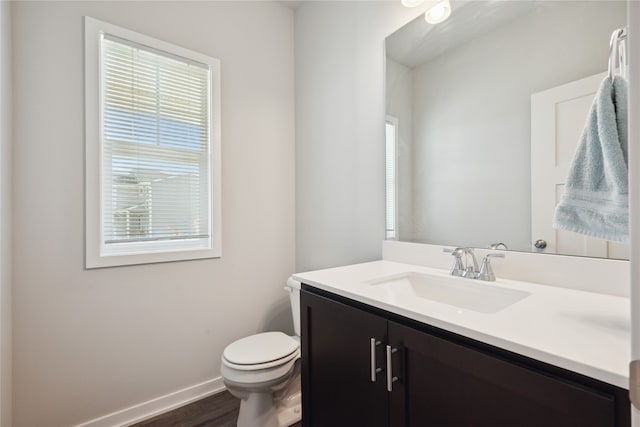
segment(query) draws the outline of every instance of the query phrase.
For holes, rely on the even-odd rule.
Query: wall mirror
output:
[[[436,25],[427,24],[421,15],[388,37],[385,42],[386,72],[387,215],[387,238],[419,243],[486,248],[495,243],[503,243],[511,250],[628,259],[628,245],[584,237],[580,234],[552,230],[553,206],[537,202],[541,184],[555,200],[562,194],[562,183],[547,184],[545,178],[567,169],[579,140],[594,95],[607,70],[610,37],[613,31],[626,26],[626,1],[546,1],[471,1],[451,2],[452,12],[450,19]],[[540,148],[553,154],[550,165],[537,159]],[[532,114],[532,102],[546,99],[543,111]],[[553,138],[542,137],[541,127],[552,130]],[[547,247],[538,248],[533,245],[538,240],[547,240]]]

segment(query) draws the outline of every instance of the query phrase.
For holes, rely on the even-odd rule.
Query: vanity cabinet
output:
[[[317,289],[304,285],[301,297],[303,427],[376,427],[380,426],[445,427],[489,426],[494,427],[630,427],[629,403],[626,390],[521,356]]]
[[[371,338],[375,339],[376,365],[384,362],[382,355],[382,344],[386,338],[387,322],[385,318],[303,291],[301,295],[301,330],[302,364],[303,426],[318,426],[383,427],[388,425],[388,397],[381,371],[376,374],[376,382],[371,382]]]

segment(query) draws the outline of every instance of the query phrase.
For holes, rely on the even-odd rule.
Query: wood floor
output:
[[[226,391],[209,397],[208,397],[172,411],[142,422],[136,424],[130,427],[236,427],[236,423],[239,409],[239,400],[234,397]],[[301,427],[302,423],[296,423],[291,427]]]

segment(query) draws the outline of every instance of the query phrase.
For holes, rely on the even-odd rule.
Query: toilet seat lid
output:
[[[267,332],[249,336],[238,340],[226,347],[223,353],[223,357],[228,361],[234,364],[241,365],[252,365],[261,364],[283,358],[295,352],[299,347],[299,342],[293,338],[281,332]]]

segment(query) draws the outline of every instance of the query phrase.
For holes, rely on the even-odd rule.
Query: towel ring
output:
[[[608,65],[608,77],[611,82],[613,79],[615,70],[616,56],[621,77],[625,77],[626,52],[624,40],[626,39],[627,33],[626,28],[618,29],[613,32],[610,41]]]

